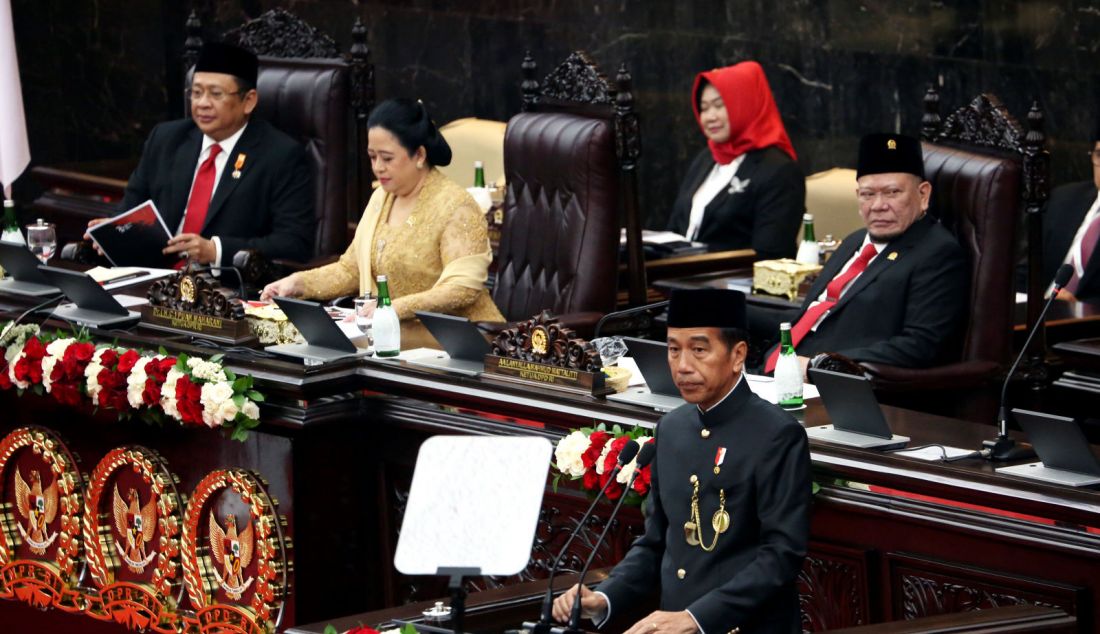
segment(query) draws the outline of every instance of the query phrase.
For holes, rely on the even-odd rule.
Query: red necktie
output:
[[[1080,244],[1080,258],[1075,251],[1071,259],[1074,266],[1074,273],[1071,279],[1066,285],[1066,290],[1070,293],[1075,295],[1080,281],[1076,271],[1083,270],[1087,266],[1100,238],[1100,215],[1097,215],[1090,223],[1084,235]]]
[[[844,272],[833,279],[826,287],[826,299],[811,306],[791,329],[792,345],[796,348],[820,317],[836,305],[844,288],[864,271],[877,252],[873,244],[869,243],[863,249],[856,260]],[[765,372],[773,372],[782,346],[777,346],[769,357],[765,367]]]
[[[195,179],[187,206],[182,233],[200,233],[204,225],[214,187],[216,171],[215,160],[221,150],[220,144],[213,144],[210,149],[210,155],[200,166]]]

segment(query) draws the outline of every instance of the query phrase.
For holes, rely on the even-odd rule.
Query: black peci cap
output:
[[[240,47],[225,43],[217,42],[208,42],[203,45],[195,66],[195,72],[208,72],[229,74],[239,78],[254,86],[256,85],[258,73],[258,61],[256,55],[249,51]]]
[[[920,142],[915,138],[903,135],[887,133],[873,133],[865,136],[861,139],[857,164],[857,179],[867,174],[900,173],[910,173],[924,180],[923,154]]]
[[[745,294],[737,290],[709,289],[674,289],[671,294],[668,312],[668,328],[696,328],[703,327],[747,329]]]

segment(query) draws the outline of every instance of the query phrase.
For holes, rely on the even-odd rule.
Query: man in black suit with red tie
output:
[[[1074,265],[1074,275],[1066,286],[1059,294],[1059,298],[1100,302],[1100,257],[1092,257],[1100,237],[1100,129],[1093,135],[1094,147],[1088,152],[1093,171],[1093,180],[1076,182],[1059,186],[1052,191],[1043,218],[1043,242],[1042,275],[1043,283],[1049,286],[1058,268],[1065,262]]]
[[[969,284],[966,257],[956,238],[933,217],[927,214],[932,185],[923,177],[923,153],[918,139],[896,134],[871,134],[861,139],[857,173],[857,193],[860,214],[866,227],[848,236],[826,264],[799,310],[777,315],[752,315],[754,330],[770,339],[777,337],[779,322],[791,321],[794,346],[804,369],[817,353],[835,352],[856,360],[908,367],[925,367],[958,354],[956,346],[965,323]],[[779,346],[774,346],[765,357],[764,372],[773,371]]]
[[[173,235],[164,253],[189,258],[201,264],[231,265],[234,254],[243,249],[256,249],[269,258],[284,258],[304,261],[312,257],[315,231],[312,174],[304,147],[268,123],[251,117],[259,98],[256,89],[258,62],[254,53],[223,43],[206,43],[200,52],[190,90],[191,118],[158,124],[147,139],[140,163],[130,178],[119,210],[125,210],[152,199]]]

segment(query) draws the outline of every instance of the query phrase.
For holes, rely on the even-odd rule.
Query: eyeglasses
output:
[[[192,102],[199,101],[204,97],[208,97],[211,101],[219,103],[225,100],[228,96],[242,94],[244,91],[227,91],[217,88],[212,88],[208,90],[204,90],[196,88],[185,89],[185,97],[190,99]]]
[[[1100,150],[1092,150],[1087,152],[1087,154],[1090,158],[1093,165],[1100,167]]]

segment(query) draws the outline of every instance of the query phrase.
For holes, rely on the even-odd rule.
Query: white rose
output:
[[[41,363],[42,369],[42,383],[47,393],[52,393],[52,373],[59,359],[56,356],[50,355],[43,358]]]
[[[250,400],[246,399],[241,410],[245,417],[251,420],[258,420],[260,415],[258,407],[256,403]]]
[[[64,338],[60,339],[57,339],[46,346],[46,354],[52,356],[59,357],[63,356],[65,350],[76,340],[72,338]]]
[[[85,368],[86,390],[89,397],[95,400],[98,395],[101,391],[101,387],[98,381],[98,376],[104,367],[97,362],[93,361]]]
[[[610,452],[612,443],[616,439],[612,437],[607,440],[603,447],[600,455],[596,462],[595,468],[597,474],[602,475],[606,472],[604,466],[606,459]]]
[[[582,455],[589,448],[589,437],[580,431],[574,431],[560,440],[555,449],[555,459],[558,470],[571,477],[579,477],[584,475],[585,470],[582,459]]]
[[[218,409],[226,400],[231,400],[234,394],[232,385],[224,381],[223,382],[209,383],[204,384],[201,389],[200,401],[206,411],[213,411]]]
[[[236,405],[232,398],[230,398],[221,404],[216,413],[216,418],[221,422],[232,422],[237,416],[240,410]]]
[[[179,379],[185,375],[178,370],[173,368],[167,373],[165,382],[162,387],[161,396],[161,404],[162,408],[166,414],[178,420],[180,417],[177,407],[177,402],[175,397],[176,385]]]
[[[130,373],[127,377],[127,399],[132,408],[139,408],[143,406],[143,401],[142,396],[148,377],[146,370],[146,366],[154,358],[150,357],[143,357],[136,362]]]

